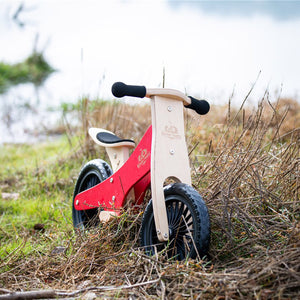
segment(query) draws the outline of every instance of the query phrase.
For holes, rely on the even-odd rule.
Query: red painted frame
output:
[[[108,211],[114,211],[117,213],[124,207],[126,198],[131,189],[134,188],[135,199],[133,205],[139,205],[143,202],[146,190],[150,187],[150,174],[151,152],[152,130],[152,126],[150,126],[132,154],[122,167],[116,172],[104,181],[93,187],[76,195],[74,202],[74,206],[76,210],[85,210],[100,207]]]

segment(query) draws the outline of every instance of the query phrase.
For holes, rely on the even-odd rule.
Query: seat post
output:
[[[109,157],[112,167],[114,173],[119,169],[122,167],[129,157],[129,148],[132,148],[129,146],[122,146],[118,147],[105,147],[107,153]]]

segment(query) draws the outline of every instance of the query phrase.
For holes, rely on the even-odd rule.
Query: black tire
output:
[[[77,194],[94,186],[98,184],[108,178],[113,173],[110,166],[104,161],[100,159],[95,159],[88,162],[81,170],[76,183],[74,191],[72,207],[72,216],[74,228],[77,228],[83,230],[88,229],[94,227],[98,225],[100,221],[98,217],[99,208],[78,211],[74,207],[74,200]]]
[[[164,192],[169,228],[169,242],[160,243],[157,237],[153,212],[152,200],[148,203],[143,216],[140,237],[141,246],[144,247],[147,254],[152,256],[155,252],[155,246],[158,252],[166,248],[167,258],[174,258],[178,260],[183,260],[189,257],[194,258],[199,256],[202,258],[208,254],[210,238],[210,223],[208,211],[204,201],[197,191],[187,184],[180,183],[176,183],[165,187]]]

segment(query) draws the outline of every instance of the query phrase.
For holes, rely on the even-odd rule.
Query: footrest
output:
[[[126,146],[131,148],[135,147],[135,143],[133,140],[129,139],[122,139],[113,133],[109,131],[99,128],[90,128],[89,131],[90,136],[91,136],[96,143],[104,147],[119,147]]]

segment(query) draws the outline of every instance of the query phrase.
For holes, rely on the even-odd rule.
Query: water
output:
[[[214,103],[225,103],[234,90],[234,100],[238,105],[248,92],[256,78],[260,74],[251,98],[254,102],[259,100],[268,88],[273,99],[281,91],[281,96],[299,99],[300,41],[300,2],[290,1],[163,1],[127,1],[123,0],[91,1],[43,1],[31,0],[23,1],[24,7],[16,21],[26,24],[21,28],[12,18],[21,2],[2,0],[0,8],[0,59],[13,63],[20,61],[31,53],[36,35],[40,36],[37,45],[38,50],[43,50],[46,58],[54,68],[59,70],[47,80],[43,87],[37,90],[31,85],[22,85],[12,89],[5,95],[0,96],[1,119],[0,124],[1,135],[0,142],[26,142],[36,131],[44,132],[55,123],[59,115],[48,111],[48,107],[58,107],[61,102],[76,102],[81,96],[99,97],[108,99],[112,98],[110,88],[113,82],[120,80],[131,84],[142,84],[151,87],[162,86],[163,69],[165,69],[165,86],[181,90],[197,97],[207,98]],[[35,138],[39,140],[40,134],[36,133]]]

